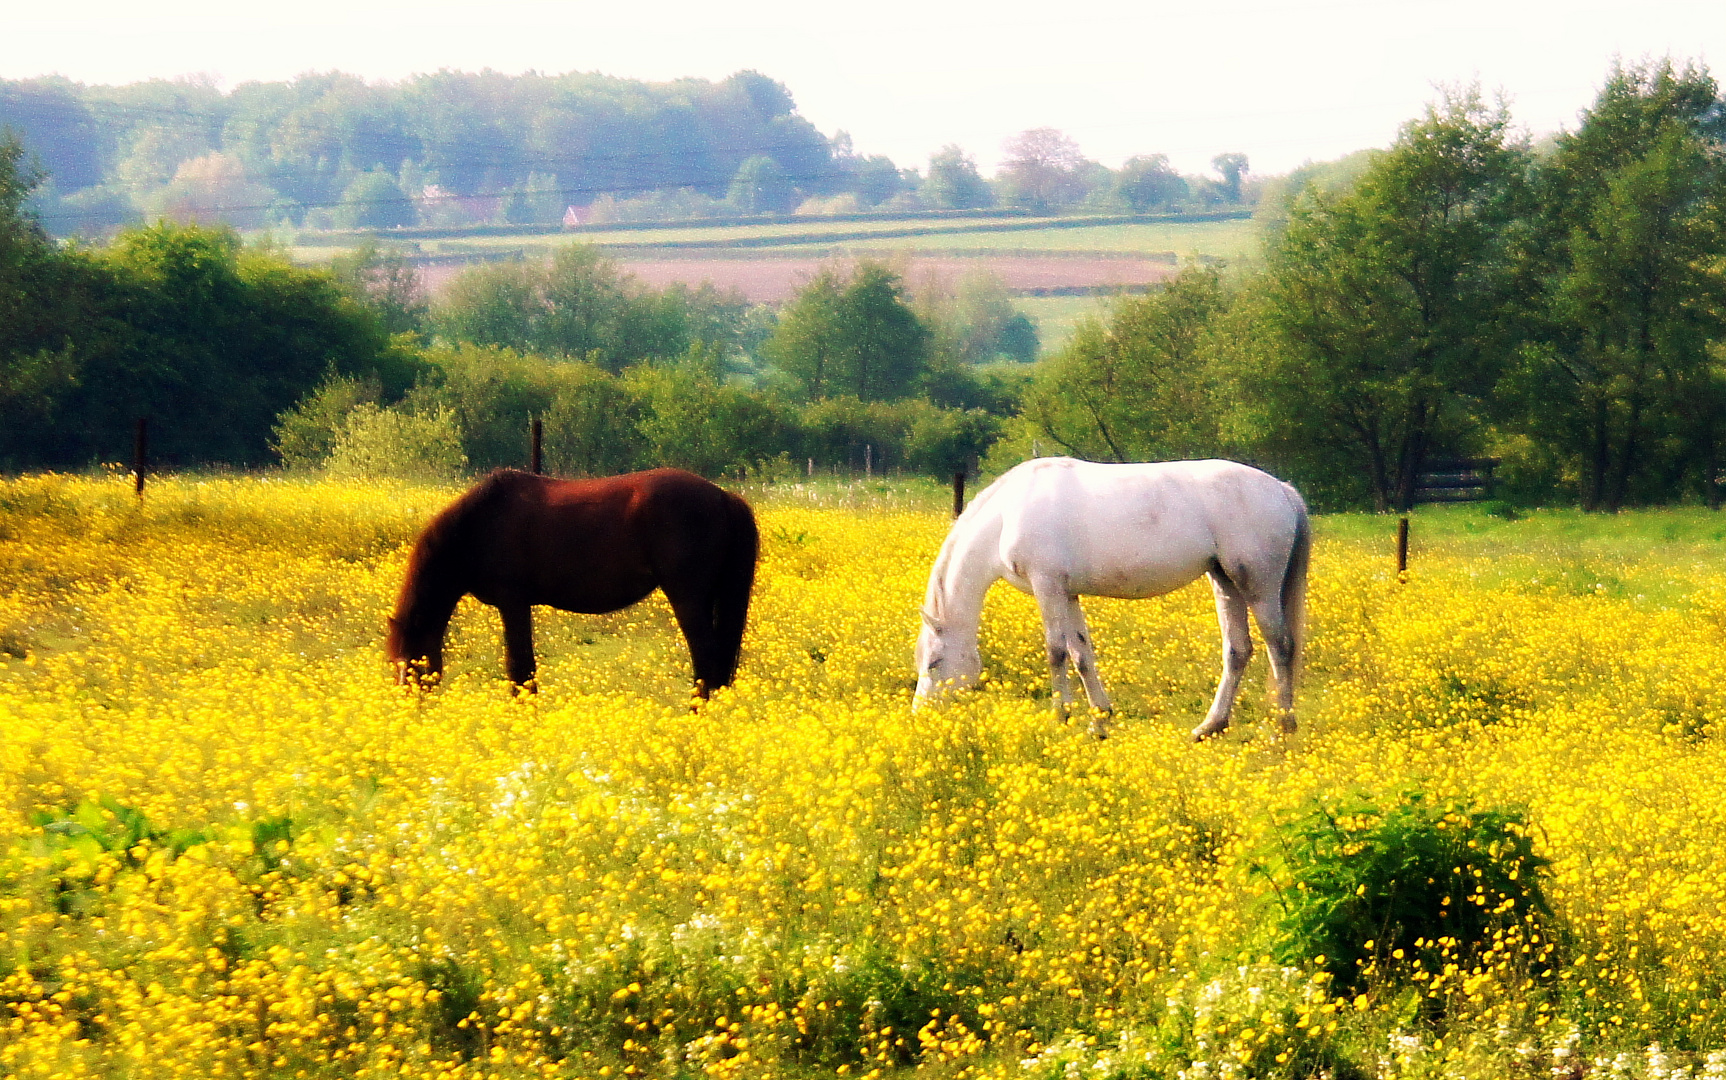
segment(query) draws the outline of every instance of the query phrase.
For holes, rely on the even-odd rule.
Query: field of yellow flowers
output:
[[[985,612],[986,687],[946,708],[910,713],[911,654],[926,571],[948,524],[937,499],[887,486],[756,489],[765,551],[739,684],[693,710],[684,648],[662,601],[601,618],[540,612],[541,694],[515,699],[504,682],[495,613],[464,604],[452,633],[447,683],[423,698],[392,686],[379,646],[410,538],[452,489],[233,478],[155,479],[141,506],[119,478],[45,476],[0,481],[0,1075],[24,1077],[764,1077],[924,1075],[1052,1080],[1275,1076],[1726,1077],[1726,652],[1726,519],[1680,510],[1595,520],[1554,512],[1508,522],[1467,510],[1417,513],[1414,572],[1396,582],[1384,518],[1318,518],[1301,732],[1276,740],[1255,681],[1228,738],[1194,747],[1184,738],[1213,690],[1219,644],[1207,588],[1149,602],[1087,601],[1104,675],[1119,704],[1115,737],[1100,743],[1050,716],[1035,605],[1000,585]],[[1336,858],[1374,855],[1359,831],[1406,805],[1437,807],[1438,830],[1500,810],[1532,857],[1508,872],[1540,879],[1545,904],[1494,903],[1482,942],[1431,936],[1405,949],[1365,940],[1362,965],[1339,975],[1288,935],[1300,823],[1329,821],[1344,832]],[[1442,904],[1487,903],[1464,884]]]

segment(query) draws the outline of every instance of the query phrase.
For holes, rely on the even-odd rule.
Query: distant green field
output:
[[[1256,224],[1248,219],[1184,223],[1136,223],[1004,233],[936,233],[915,237],[848,241],[840,246],[849,251],[883,251],[906,250],[963,254],[969,251],[994,254],[1074,252],[1124,254],[1151,254],[1171,252],[1183,259],[1203,254],[1232,260],[1257,254],[1258,235]],[[788,252],[800,249],[793,247],[773,249]]]
[[[938,233],[960,230],[1026,229],[1045,219],[1027,219],[1021,216],[979,219],[940,220],[925,222],[898,220],[865,221],[829,221],[814,217],[805,221],[724,226],[679,225],[653,229],[585,229],[576,233],[553,230],[537,235],[461,238],[420,243],[489,243],[504,247],[530,243],[590,242],[618,248],[658,247],[667,245],[700,244],[718,247],[752,240],[809,237],[812,242],[823,242],[824,236],[875,233],[900,233],[912,228]]]
[[[422,256],[495,256],[508,253],[534,257],[571,243],[598,243],[624,258],[677,252],[694,258],[703,253],[803,257],[870,251],[942,252],[956,254],[1075,253],[1207,255],[1235,259],[1255,253],[1257,240],[1256,224],[1248,219],[1188,222],[1137,222],[1074,226],[1059,219],[997,218],[928,221],[811,221],[719,227],[681,226],[658,229],[600,230],[572,233],[554,230],[536,234],[405,240],[398,245]],[[354,239],[305,235],[288,246],[294,258],[309,262],[325,261]],[[380,242],[392,243],[386,233]]]
[[[1063,296],[1045,297],[1028,296],[1014,298],[1014,307],[1036,321],[1042,352],[1045,356],[1063,346],[1085,316],[1106,312],[1109,298],[1084,296],[1074,297]]]

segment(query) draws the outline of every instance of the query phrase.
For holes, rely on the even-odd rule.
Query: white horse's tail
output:
[[[1311,547],[1311,533],[1308,513],[1303,501],[1296,493],[1293,498],[1296,515],[1296,530],[1282,584],[1280,598],[1285,621],[1292,643],[1291,680],[1298,680],[1304,648],[1306,631],[1306,596]]]

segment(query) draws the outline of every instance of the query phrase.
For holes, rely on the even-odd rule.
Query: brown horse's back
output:
[[[396,616],[408,624],[416,595],[469,594],[501,609],[509,638],[512,614],[540,604],[580,613],[604,613],[627,607],[663,587],[691,647],[697,678],[706,687],[726,685],[734,674],[758,552],[758,536],[752,512],[742,499],[693,474],[671,468],[593,480],[558,480],[512,470],[492,472],[433,519],[416,545]],[[511,639],[512,673],[520,668]],[[391,656],[402,657],[392,634]]]

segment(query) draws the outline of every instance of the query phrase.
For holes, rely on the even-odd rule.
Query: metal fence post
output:
[[[133,465],[135,493],[141,500],[144,493],[148,463],[148,419],[141,417],[136,420]]]

